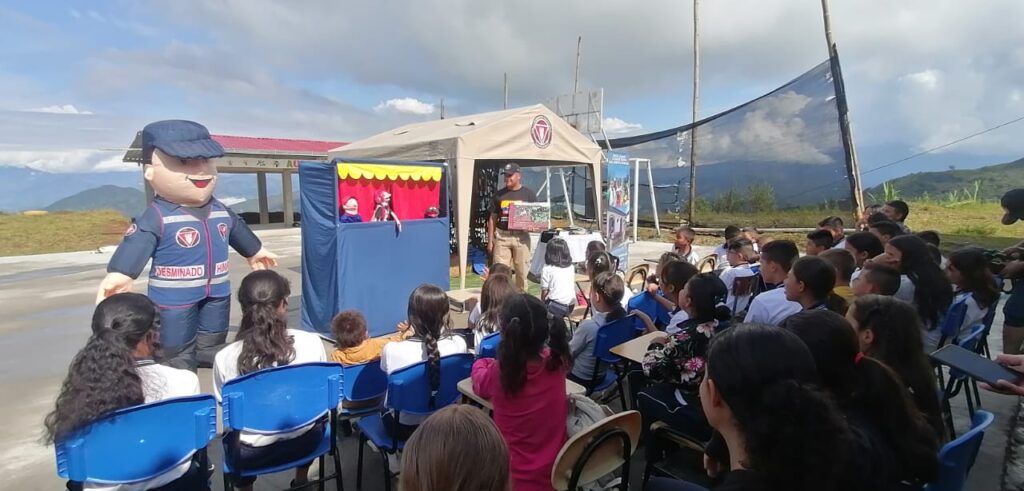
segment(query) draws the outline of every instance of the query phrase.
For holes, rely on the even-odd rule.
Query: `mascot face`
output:
[[[144,166],[144,177],[150,184],[158,195],[171,202],[190,207],[200,207],[205,205],[211,198],[215,190],[217,178],[217,170],[212,160],[208,159],[198,159],[182,160],[168,155],[159,149],[155,149],[152,156],[151,163]]]

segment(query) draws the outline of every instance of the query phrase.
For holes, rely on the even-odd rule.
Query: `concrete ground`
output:
[[[0,472],[6,489],[33,490],[63,489],[63,481],[56,476],[53,449],[40,444],[42,419],[50,410],[70,360],[88,338],[96,288],[104,273],[111,251],[0,258],[0,373],[4,374],[0,382],[0,422]],[[1018,398],[983,392],[983,407],[996,413],[995,425],[987,434],[967,489],[994,490],[1000,487],[1009,424],[1015,417]],[[279,271],[291,280],[294,299],[290,303],[290,325],[298,326],[301,288],[300,273],[300,242],[298,229],[259,231],[266,247],[282,256]],[[354,490],[357,446],[355,438],[344,438],[340,446],[345,486]],[[382,489],[380,459],[367,451],[363,488],[371,490]],[[668,243],[641,242],[631,247],[630,264],[637,264],[668,249]],[[290,475],[284,473],[260,478],[255,489],[282,489],[287,487]],[[247,270],[244,260],[232,254],[235,287]],[[203,369],[198,372],[204,391],[211,391],[212,377],[210,371]],[[954,412],[960,426],[968,421],[961,397]],[[638,489],[643,462],[634,459],[634,489]],[[998,327],[990,340],[993,352],[1001,351],[1001,340]],[[210,453],[215,463],[220,463],[219,442],[215,440]],[[235,302],[231,314],[232,330],[238,324],[240,313]],[[221,489],[221,477],[218,472],[213,479],[214,489]],[[136,291],[145,292],[145,280],[136,281]],[[1001,312],[995,326],[1001,325]]]

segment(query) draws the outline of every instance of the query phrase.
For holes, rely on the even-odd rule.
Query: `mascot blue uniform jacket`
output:
[[[261,242],[241,218],[215,198],[202,208],[191,208],[172,203],[157,196],[141,216],[134,218],[106,270],[137,278],[151,257],[148,296],[158,305],[161,315],[161,343],[171,365],[194,369],[190,358],[208,365],[226,338],[230,308],[229,258],[228,245],[245,257],[250,257],[262,248]]]

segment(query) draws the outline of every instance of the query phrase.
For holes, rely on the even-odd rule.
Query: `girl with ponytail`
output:
[[[581,322],[575,331],[569,345],[569,350],[574,361],[571,371],[568,376],[569,379],[588,388],[593,388],[595,380],[603,380],[607,366],[598,365],[594,350],[598,330],[605,325],[625,317],[626,312],[621,303],[625,290],[624,282],[619,276],[611,272],[605,272],[597,275],[591,283],[590,302],[593,311],[592,317]],[[599,366],[600,370],[595,378],[595,366]]]
[[[519,294],[504,303],[499,319],[502,331],[502,340],[498,347],[497,359],[479,359],[473,364],[472,377],[474,392],[493,403],[493,418],[509,447],[513,488],[517,490],[550,490],[551,468],[567,436],[565,423],[568,408],[565,391],[565,380],[571,361],[566,336],[567,330],[563,320],[547,311],[544,303],[531,295]]]
[[[713,273],[701,273],[691,278],[685,285],[678,298],[680,308],[688,313],[688,319],[680,324],[678,332],[655,341],[645,355],[642,364],[644,373],[652,384],[638,394],[639,409],[644,417],[645,428],[655,421],[663,421],[675,429],[701,440],[707,440],[711,434],[711,430],[701,411],[697,391],[705,372],[707,349],[712,338],[719,330],[727,327],[726,321],[731,317],[731,312],[724,304],[728,291],[724,283]]]
[[[708,351],[706,373],[699,388],[703,411],[709,423],[723,438],[728,449],[730,470],[715,490],[776,490],[797,491],[848,490],[851,434],[843,417],[827,395],[816,387],[817,378],[814,359],[799,338],[784,330],[764,325],[742,324],[716,335]],[[856,469],[864,474],[873,470]]]
[[[44,439],[47,445],[67,439],[90,424],[120,409],[170,398],[199,394],[200,390],[198,378],[193,372],[156,364],[153,360],[159,348],[159,317],[156,307],[146,296],[135,293],[122,293],[107,298],[97,305],[92,318],[92,335],[71,362],[53,411],[46,416]],[[166,473],[143,484],[139,489],[155,488],[173,482],[185,489],[208,489],[206,469],[200,469],[198,462],[186,462]],[[116,489],[116,486],[86,483],[86,489]]]
[[[416,288],[410,295],[407,309],[408,323],[413,332],[412,336],[404,341],[391,343],[385,346],[381,360],[381,368],[388,374],[400,369],[427,360],[427,375],[432,391],[436,391],[440,384],[440,357],[467,352],[467,344],[463,338],[451,332],[449,312],[449,298],[441,288],[426,283]],[[425,417],[403,413],[399,415],[399,420],[395,423],[393,413],[385,412],[383,416],[385,429],[390,432],[394,427],[398,428],[397,438],[408,438]]]
[[[854,467],[860,470],[862,489],[919,489],[937,477],[938,465],[939,436],[913,401],[903,381],[885,364],[861,353],[856,332],[846,319],[832,312],[820,310],[802,312],[787,319],[782,328],[793,333],[805,343],[815,361],[822,387],[832,395],[849,422],[856,439]]]
[[[234,378],[268,368],[303,363],[328,361],[320,336],[312,333],[287,327],[287,311],[290,288],[288,280],[273,270],[262,270],[249,273],[242,281],[237,294],[243,315],[235,341],[219,351],[214,358],[213,373],[215,396],[220,399],[223,385]],[[241,431],[230,432],[225,435],[226,450],[235,453],[237,466],[242,469],[274,466],[294,461],[296,456],[310,453],[321,441],[325,425],[325,419],[291,432],[267,435]],[[308,482],[308,464],[295,468],[294,485]],[[240,477],[235,479],[235,486],[243,490],[251,489],[256,477]]]

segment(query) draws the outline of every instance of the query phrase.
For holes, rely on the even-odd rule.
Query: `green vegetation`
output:
[[[102,246],[118,244],[128,224],[128,218],[113,209],[87,212],[60,212],[37,214],[0,214],[0,256],[35,254],[89,250],[94,250]]]
[[[888,201],[894,199],[921,201],[936,201],[945,203],[972,202],[998,200],[1007,190],[1024,187],[1024,158],[1013,162],[973,169],[958,170],[954,168],[948,171],[915,173],[888,181],[879,186],[865,190],[865,197],[874,202]]]

